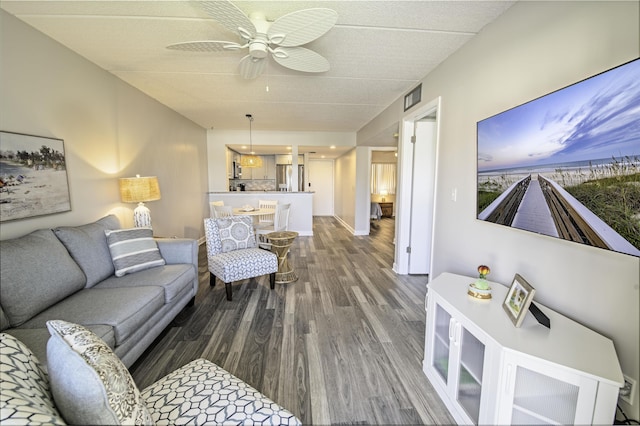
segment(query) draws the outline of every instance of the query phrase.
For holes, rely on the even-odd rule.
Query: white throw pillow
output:
[[[157,243],[153,238],[152,228],[130,228],[132,229],[110,230],[105,230],[108,244],[115,270],[115,275],[120,278],[126,274],[166,264],[160,253]]]
[[[51,335],[47,345],[47,360],[51,391],[58,409],[67,422],[73,424],[95,425],[106,424],[153,424],[153,421],[137,387],[125,365],[101,339],[83,326],[59,320],[47,321],[47,326]]]

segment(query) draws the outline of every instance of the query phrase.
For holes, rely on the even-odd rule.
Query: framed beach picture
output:
[[[15,220],[63,212],[71,210],[69,190],[64,147],[64,140],[58,139],[10,132],[0,131],[0,222]]]
[[[477,122],[477,218],[484,221],[598,248],[640,257],[640,125],[640,59],[637,59]]]
[[[515,326],[520,327],[532,301],[535,290],[523,277],[516,273],[515,276],[503,303],[503,308]]]

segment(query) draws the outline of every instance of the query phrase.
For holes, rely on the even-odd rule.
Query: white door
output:
[[[304,191],[311,191],[315,192],[313,196],[313,207],[312,212],[313,216],[334,216],[334,205],[333,201],[334,195],[334,164],[333,160],[310,160],[308,166],[308,174],[309,180]]]
[[[396,214],[396,248],[393,269],[397,274],[430,274],[432,261],[433,229],[435,206],[435,193],[437,172],[438,128],[440,104],[440,98],[437,98],[402,119],[401,134],[398,143],[398,188],[396,196],[397,205]]]
[[[428,274],[431,260],[431,251],[434,199],[435,160],[436,123],[434,118],[426,118],[415,121],[414,126],[415,141],[413,145],[413,170],[410,225],[410,233],[409,274]]]

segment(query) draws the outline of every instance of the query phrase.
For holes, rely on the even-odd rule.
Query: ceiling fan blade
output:
[[[256,36],[256,31],[255,27],[247,15],[244,14],[239,8],[229,1],[204,1],[200,3],[205,12],[214,18],[220,24],[235,34],[239,34],[239,28],[244,29],[252,38]]]
[[[165,47],[168,49],[201,52],[219,52],[227,50],[238,50],[246,46],[241,45],[237,43],[225,41],[193,41],[191,42],[184,42],[171,44]]]
[[[293,12],[278,18],[270,27],[267,34],[269,38],[274,43],[284,47],[288,47],[299,46],[310,42],[320,37],[332,28],[337,23],[338,14],[333,10],[325,8],[312,8]],[[279,40],[283,37],[282,41]]]
[[[279,47],[274,50],[272,57],[275,61],[284,67],[303,72],[325,72],[330,69],[330,65],[326,58],[311,50],[301,47]]]
[[[266,58],[259,58],[261,59],[252,58],[249,54],[240,61],[239,66],[239,72],[242,77],[246,79],[253,79],[257,77],[263,73],[266,67]]]

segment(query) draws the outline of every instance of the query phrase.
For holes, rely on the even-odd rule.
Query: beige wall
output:
[[[639,303],[640,259],[475,220],[476,186],[476,122],[480,120],[638,57],[640,53],[639,2],[516,2],[516,4],[422,81],[423,105],[441,95],[442,101],[436,201],[433,276],[445,271],[474,275],[477,264],[486,263],[493,269],[490,278],[504,284],[510,283],[516,271],[521,274],[537,289],[536,300],[613,339],[624,373],[640,380]],[[397,102],[366,127],[383,128],[402,117],[401,105]],[[640,394],[638,390],[634,406],[622,405],[626,413],[637,420]],[[457,188],[457,202],[452,201],[449,194]]]
[[[124,226],[133,226],[132,212],[136,205],[120,203],[117,178],[139,175],[158,175],[163,199],[149,203],[155,235],[198,238],[203,235],[202,217],[209,212],[205,196],[207,189],[206,133],[204,129],[174,112],[3,11],[0,11],[0,130],[64,139],[72,210],[69,212],[9,222],[0,223],[0,239],[14,238],[39,228],[81,224],[93,221],[109,213],[116,213]]]

